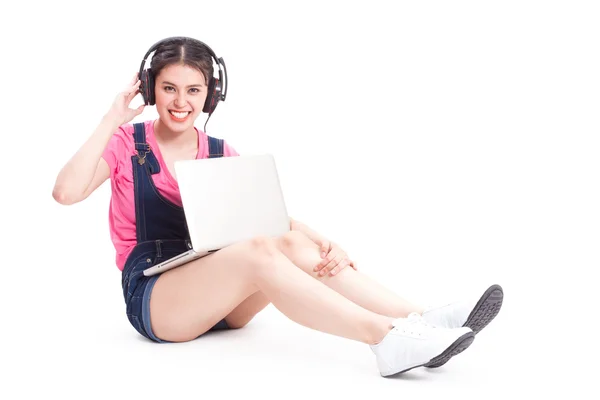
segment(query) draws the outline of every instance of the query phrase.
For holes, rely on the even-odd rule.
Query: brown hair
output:
[[[163,68],[170,65],[179,64],[187,65],[200,71],[204,75],[207,86],[209,81],[213,76],[214,69],[213,66],[213,59],[209,51],[200,43],[190,38],[185,38],[176,38],[163,42],[156,50],[151,61],[150,67],[154,77],[157,77]]]

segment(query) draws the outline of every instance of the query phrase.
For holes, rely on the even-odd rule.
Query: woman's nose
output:
[[[186,102],[185,94],[183,93],[179,93],[176,98],[175,100],[175,104],[177,107],[181,107],[185,106]]]

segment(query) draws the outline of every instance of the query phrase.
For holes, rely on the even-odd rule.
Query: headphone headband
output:
[[[187,40],[195,42],[200,45],[206,48],[206,49],[215,61],[218,67],[219,81],[222,82],[223,86],[222,92],[219,99],[220,101],[224,101],[226,97],[227,92],[228,80],[226,67],[223,59],[217,57],[215,53],[208,45],[204,43],[199,40],[189,37],[181,36],[174,36],[172,37],[165,38],[157,42],[151,46],[144,56],[140,66],[138,77],[141,77],[143,72],[146,60],[150,54],[154,51],[161,45],[166,42],[176,40]],[[223,79],[223,73],[224,71],[225,79]],[[208,80],[213,77],[207,77]]]

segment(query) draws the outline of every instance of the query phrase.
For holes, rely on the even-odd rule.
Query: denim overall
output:
[[[134,129],[135,148],[138,154],[132,156],[135,199],[136,227],[137,244],[128,257],[123,269],[122,278],[122,285],[126,306],[126,313],[130,322],[137,331],[147,338],[160,343],[164,341],[156,337],[151,329],[149,304],[152,289],[160,274],[148,277],[143,275],[143,270],[191,249],[191,244],[183,208],[169,201],[159,193],[153,182],[151,175],[158,173],[161,168],[146,139],[144,123],[135,123]],[[223,153],[223,140],[208,136],[209,158],[221,157]],[[214,326],[211,330],[228,329],[224,319]]]

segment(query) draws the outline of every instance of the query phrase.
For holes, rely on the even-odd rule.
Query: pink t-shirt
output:
[[[134,194],[133,171],[131,156],[136,154],[133,135],[134,129],[133,124],[125,124],[118,129],[111,138],[102,156],[106,161],[110,168],[111,189],[112,193],[109,209],[109,219],[110,235],[116,250],[116,264],[119,269],[123,270],[125,262],[133,247],[137,244]],[[154,134],[154,120],[144,122],[145,126],[146,140],[160,164],[160,172],[151,176],[157,189],[164,197],[178,206],[182,205],[177,181],[172,177],[163,159]],[[209,158],[208,135],[196,128],[198,135],[198,150],[197,159]],[[223,156],[236,156],[240,155],[231,146],[224,142]]]

